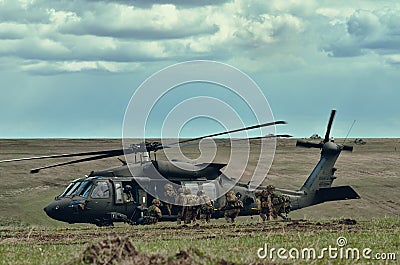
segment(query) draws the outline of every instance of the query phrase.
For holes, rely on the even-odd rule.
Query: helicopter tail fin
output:
[[[336,155],[333,159],[329,159],[322,157],[313,170],[303,185],[299,190],[304,190],[310,192],[314,192],[320,189],[330,188],[335,178],[334,174],[336,170],[334,166],[337,156]]]

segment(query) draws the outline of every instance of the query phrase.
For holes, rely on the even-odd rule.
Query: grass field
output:
[[[166,257],[177,262],[177,253],[185,251],[193,263],[170,263],[174,264],[244,264],[293,262],[300,264],[399,264],[399,224],[397,218],[384,218],[365,220],[360,220],[355,224],[338,220],[310,221],[303,220],[288,222],[271,222],[263,224],[256,221],[243,218],[235,226],[215,221],[211,224],[197,227],[179,227],[172,223],[165,223],[152,226],[130,226],[122,225],[112,228],[100,228],[89,226],[76,225],[60,228],[37,226],[25,226],[7,225],[0,228],[1,237],[0,252],[2,259],[2,264],[60,264],[64,262],[71,264],[79,264],[86,259],[90,252],[85,250],[94,243],[104,240],[110,245],[102,245],[102,248],[111,249],[110,253],[97,250],[95,255],[97,263],[101,260],[112,260],[113,255],[117,253],[115,260],[127,258],[118,255],[121,245],[111,242],[116,239],[126,239],[133,243],[138,252],[148,256],[155,255]],[[280,259],[276,251],[263,258],[264,252],[260,252],[261,259],[258,255],[258,248],[265,248],[265,244],[269,244],[267,249],[276,248],[284,248],[288,250],[295,248],[301,252],[296,256],[295,252],[291,253],[298,259],[289,257],[287,252],[288,259]],[[347,240],[347,244],[341,248],[345,251],[350,248],[360,250],[356,253],[340,256],[340,248],[337,242],[338,237],[343,237]],[[301,251],[306,248],[316,250],[315,258],[306,254],[302,258]],[[336,252],[321,254],[322,248],[337,248]],[[367,248],[371,249],[370,258],[362,256],[362,251]],[[333,258],[335,253],[341,258]],[[385,256],[385,261],[377,259]]]
[[[124,238],[131,240],[139,252],[148,255],[158,253],[178,262],[180,257],[175,254],[180,250],[188,251],[190,257],[199,264],[217,264],[226,261],[241,264],[264,262],[281,263],[285,260],[258,259],[256,251],[266,243],[273,248],[312,248],[321,249],[330,245],[336,246],[336,239],[342,235],[347,239],[349,247],[371,248],[374,253],[397,253],[397,260],[385,261],[389,264],[399,264],[400,224],[400,196],[398,191],[400,182],[400,139],[367,139],[367,145],[355,146],[353,153],[343,152],[336,163],[337,170],[334,186],[351,185],[361,196],[361,200],[355,200],[325,203],[296,211],[291,214],[292,219],[301,221],[287,222],[273,222],[266,224],[258,224],[258,217],[240,219],[236,226],[226,225],[220,220],[213,221],[210,226],[178,228],[173,224],[166,223],[151,227],[120,225],[114,228],[98,228],[94,226],[78,225],[70,225],[54,221],[48,218],[43,211],[44,207],[65,188],[69,181],[90,173],[90,171],[120,165],[119,161],[113,158],[87,163],[46,170],[34,175],[29,174],[29,169],[52,163],[52,161],[35,161],[0,164],[0,255],[2,264],[59,264],[64,262],[77,263],[82,256],[85,249],[93,243],[103,239]],[[302,185],[319,158],[319,150],[295,148],[295,139],[278,140],[275,158],[265,183],[271,183],[281,188],[296,189]],[[0,140],[0,160],[22,157],[120,148],[120,140],[106,139],[87,140],[71,139]],[[290,260],[287,262],[324,264],[328,263],[353,264],[353,260],[326,259],[320,260],[304,261],[300,260]],[[216,158],[216,162],[226,162],[228,152],[226,145],[221,145]],[[356,219],[357,224],[353,225],[339,222],[344,218]],[[358,264],[376,264],[377,260],[359,259]],[[190,156],[196,156],[196,148],[188,147],[185,152]],[[256,163],[251,160],[248,166],[249,172]],[[158,159],[163,159],[161,152]]]

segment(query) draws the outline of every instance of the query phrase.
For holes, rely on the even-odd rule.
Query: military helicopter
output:
[[[225,187],[229,185],[244,205],[239,215],[254,215],[258,214],[255,191],[266,188],[262,186],[254,188],[248,183],[241,183],[225,175],[220,170],[227,165],[222,163],[194,164],[185,162],[157,160],[155,155],[158,150],[170,147],[157,142],[143,142],[124,149],[108,150],[24,158],[0,161],[0,163],[38,159],[49,159],[65,157],[90,156],[90,157],[33,169],[30,173],[37,173],[41,170],[49,168],[90,161],[127,154],[135,155],[135,163],[130,164],[122,160],[123,166],[93,171],[86,177],[77,179],[71,182],[62,194],[58,195],[44,210],[50,218],[69,223],[90,223],[100,226],[110,226],[117,222],[123,222],[131,224],[139,224],[144,212],[156,196],[163,201],[163,191],[165,184],[171,182],[190,190],[192,194],[196,194],[198,190],[203,190],[209,197],[218,198],[215,202],[214,207],[219,210],[225,203],[224,195],[226,191]],[[302,187],[295,191],[283,189],[276,189],[291,198],[291,211],[328,201],[360,198],[358,194],[349,186],[331,187],[334,179],[334,165],[342,150],[351,152],[353,147],[336,144],[330,140],[329,135],[336,110],[332,110],[324,140],[320,143],[315,143],[298,141],[296,145],[308,148],[312,147],[322,149],[320,160]],[[281,120],[185,140],[176,143],[180,144],[235,132],[287,123]],[[176,220],[180,206],[173,205],[169,212],[165,203],[161,208],[163,215],[162,220]],[[248,138],[249,139],[275,137],[289,137],[289,135],[270,135],[262,137]],[[220,211],[214,211],[214,217],[219,218],[224,214]],[[164,178],[155,177],[154,170],[158,171]],[[154,155],[154,160],[149,159],[152,151]],[[136,158],[139,153],[139,162]]]

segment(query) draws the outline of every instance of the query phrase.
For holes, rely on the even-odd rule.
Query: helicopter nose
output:
[[[51,203],[43,209],[48,216],[53,219],[58,219],[57,216],[60,209],[60,206],[56,203],[53,202]]]
[[[55,201],[54,201],[44,208],[45,213],[51,218],[57,220],[61,221],[65,221],[65,217],[67,216],[66,211],[66,207],[68,203],[68,201],[61,200],[57,200]]]

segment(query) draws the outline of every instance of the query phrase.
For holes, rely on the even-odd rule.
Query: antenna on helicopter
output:
[[[350,133],[356,121],[357,120],[354,120],[345,138],[343,144],[345,143],[348,137],[348,136]]]

